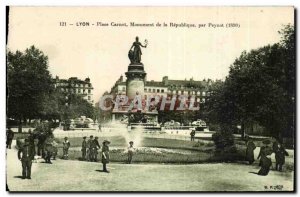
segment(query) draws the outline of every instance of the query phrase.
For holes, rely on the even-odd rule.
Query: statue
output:
[[[143,45],[139,42],[139,38],[137,37],[136,36],[136,40],[132,45],[129,51],[128,56],[131,62],[131,64],[140,64],[141,62],[141,57],[142,53],[141,48],[142,47],[146,48],[148,43],[147,39],[146,41],[145,39],[145,44]],[[133,51],[132,49],[133,47]]]

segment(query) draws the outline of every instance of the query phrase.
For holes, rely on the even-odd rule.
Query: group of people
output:
[[[261,160],[259,162],[259,166],[261,167],[258,173],[258,175],[266,176],[269,172],[272,165],[271,156],[272,153],[275,153],[275,157],[276,163],[275,170],[282,171],[282,168],[285,162],[285,156],[288,156],[288,152],[287,152],[282,144],[276,141],[274,142],[273,143],[272,147],[268,145],[271,143],[270,140],[264,140],[263,142],[263,146],[261,146],[259,154],[257,158],[257,159]],[[255,160],[254,155],[254,151],[256,148],[255,144],[254,144],[253,140],[250,139],[249,136],[246,136],[246,147],[247,145],[246,152],[246,159],[249,163],[250,165],[254,163]]]
[[[82,160],[84,160],[92,162],[97,162],[98,160],[98,151],[101,147],[98,140],[98,137],[95,137],[95,138],[91,135],[89,140],[87,142],[86,140],[87,136],[83,137],[82,148],[81,147],[82,155]]]
[[[84,160],[92,162],[97,162],[98,160],[98,150],[100,150],[101,148],[100,143],[99,145],[98,137],[95,137],[95,138],[91,135],[89,140],[87,142],[86,139],[88,137],[84,136],[83,138],[81,152],[82,150],[82,160]],[[107,163],[109,163],[109,149],[108,145],[111,143],[105,139],[102,144],[101,156],[101,161],[103,164],[103,170],[104,172],[108,172],[106,166]],[[132,161],[133,156],[135,148],[133,146],[133,141],[131,141],[129,142],[128,151],[128,163],[129,165]]]
[[[98,150],[100,150],[101,148],[100,143],[99,145],[98,137],[93,138],[95,137],[92,135],[91,135],[89,140],[86,140],[87,137],[85,135],[83,138],[81,152],[82,150],[82,160],[84,160],[92,162],[97,162],[98,160]],[[101,156],[101,161],[103,165],[103,172],[109,172],[107,169],[107,165],[109,162],[109,146],[107,146],[111,143],[107,140],[104,140],[102,144]]]
[[[19,141],[17,141],[18,151],[18,159],[21,161],[22,165],[22,179],[31,179],[31,172],[32,162],[35,158],[35,156],[42,155],[42,158],[45,159],[45,163],[50,163],[51,165],[51,158],[55,159],[57,152],[57,146],[54,145],[55,141],[53,136],[48,136],[48,137],[44,139],[43,137],[39,138],[33,134],[31,130],[29,130],[28,133],[29,135],[25,138],[23,143]],[[38,142],[35,141],[38,140]]]

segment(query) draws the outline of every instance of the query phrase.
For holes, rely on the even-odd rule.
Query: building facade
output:
[[[144,95],[153,95],[166,96],[179,95],[194,96],[197,102],[205,103],[213,92],[211,88],[214,82],[214,81],[210,79],[197,81],[192,78],[188,80],[173,80],[168,78],[168,76],[164,76],[161,81],[145,81],[144,91]],[[111,89],[110,94],[115,95],[119,94],[126,95],[126,82],[121,75],[120,78],[116,81],[114,85]]]
[[[82,96],[82,98],[86,100],[90,103],[92,104],[94,103],[93,98],[93,89],[94,89],[91,83],[89,78],[84,79],[86,80],[81,80],[76,77],[72,77],[68,79],[59,79],[59,77],[57,75],[55,79],[54,78],[55,88],[58,90],[64,93],[71,94],[76,94]]]

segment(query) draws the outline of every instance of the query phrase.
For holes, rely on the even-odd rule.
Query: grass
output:
[[[175,163],[179,164],[196,163],[215,162],[217,158],[215,158],[214,151],[215,150],[214,143],[211,141],[206,142],[200,141],[189,141],[172,139],[156,138],[147,138],[147,137],[143,139],[142,144],[143,147],[152,147],[159,148],[158,152],[153,151],[149,152],[140,150],[139,149],[134,153],[133,160],[136,163]],[[107,140],[111,141],[110,147],[124,147],[123,149],[121,148],[115,149],[111,148],[110,155],[110,160],[113,162],[121,162],[123,163],[127,161],[127,154],[125,149],[127,146],[126,140],[120,136],[114,136],[112,137],[106,137]],[[77,150],[71,149],[69,151],[69,159],[76,160],[81,160],[81,153],[80,148],[76,149]],[[69,138],[72,147],[81,147],[82,138]],[[59,152],[62,152],[62,139],[58,139],[59,146]],[[165,149],[179,150],[178,152],[174,151],[175,152],[161,151]],[[180,150],[191,151],[187,154],[180,151]],[[98,153],[98,155],[98,161],[100,158]],[[100,139],[99,142],[100,142],[104,139]]]

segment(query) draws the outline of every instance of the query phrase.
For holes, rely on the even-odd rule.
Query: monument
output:
[[[136,36],[136,40],[132,45],[129,51],[128,56],[131,62],[128,67],[128,72],[125,73],[127,78],[126,83],[126,94],[129,100],[130,100],[134,99],[137,94],[138,93],[143,99],[144,91],[144,85],[145,81],[146,73],[144,70],[144,66],[141,60],[142,53],[141,48],[142,47],[146,48],[148,43],[146,39],[145,41],[145,45],[143,45],[139,42],[139,38],[137,37]]]
[[[157,123],[158,112],[155,110],[148,111],[146,104],[147,97],[144,94],[145,80],[146,74],[143,63],[141,61],[142,52],[141,47],[146,48],[148,44],[147,40],[144,41],[144,45],[139,42],[139,38],[137,36],[128,53],[128,55],[130,62],[128,66],[128,70],[125,74],[127,78],[126,83],[126,95],[128,99],[127,103],[120,106],[112,111],[112,121],[120,120],[121,122],[130,124],[133,123]]]

